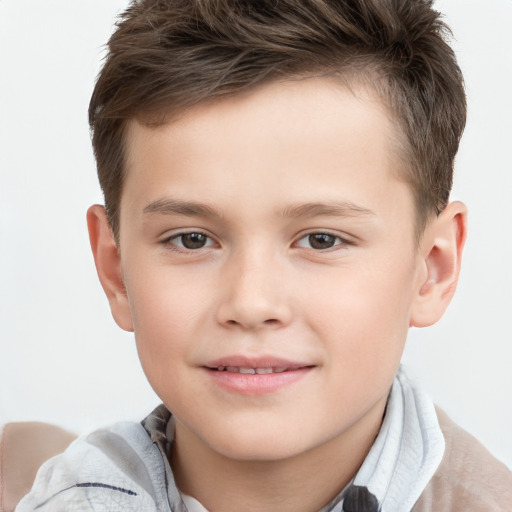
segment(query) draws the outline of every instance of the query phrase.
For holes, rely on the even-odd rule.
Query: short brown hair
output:
[[[128,120],[137,119],[148,124],[164,123],[173,114],[208,100],[237,93],[267,82],[314,74],[330,74],[370,82],[386,104],[403,138],[404,179],[410,183],[416,200],[417,226],[420,233],[430,215],[439,213],[447,204],[452,184],[453,164],[466,119],[466,103],[462,76],[453,52],[446,40],[449,30],[428,0],[134,0],[121,16],[108,44],[108,52],[90,101],[89,118],[99,177],[111,226],[117,239],[119,231],[119,208],[124,176],[124,129]]]

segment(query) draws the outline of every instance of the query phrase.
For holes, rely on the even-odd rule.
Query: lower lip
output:
[[[259,374],[244,374],[233,372],[205,369],[212,380],[215,384],[224,389],[238,394],[258,396],[273,393],[300,380],[313,370],[313,366],[301,368],[277,373]]]

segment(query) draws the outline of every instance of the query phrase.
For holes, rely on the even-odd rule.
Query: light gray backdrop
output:
[[[79,433],[119,419],[141,419],[159,401],[146,383],[138,362],[132,335],[123,332],[115,326],[95,273],[86,233],[85,212],[89,204],[101,201],[89,139],[86,112],[100,58],[117,12],[128,4],[126,0],[0,0],[0,422],[31,419],[56,423]],[[404,361],[435,399],[458,422],[478,437],[491,451],[512,467],[512,169],[511,157],[512,137],[512,35],[512,0],[444,0],[437,3],[455,32],[455,47],[466,78],[469,101],[469,121],[457,162],[454,198],[464,200],[470,209],[470,229],[459,289],[444,319],[434,327],[412,331]]]

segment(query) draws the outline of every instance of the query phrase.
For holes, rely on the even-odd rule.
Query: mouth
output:
[[[280,373],[316,366],[310,362],[292,361],[287,359],[271,356],[250,357],[239,355],[233,355],[208,362],[204,366],[208,369],[213,371],[245,374],[250,375],[259,375],[275,373]]]
[[[264,395],[278,392],[281,389],[301,380],[317,366],[311,363],[295,362],[275,357],[249,358],[238,356],[224,358],[210,362],[203,366],[213,382],[225,390],[242,395]]]
[[[308,366],[298,367],[247,367],[225,366],[219,366],[215,368],[208,368],[211,370],[220,372],[241,373],[239,374],[253,375],[257,374],[259,375],[277,373],[281,373],[292,370],[296,370],[300,368],[304,368]]]

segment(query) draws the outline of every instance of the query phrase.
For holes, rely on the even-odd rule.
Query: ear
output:
[[[117,324],[123,329],[127,331],[133,331],[133,326],[129,304],[123,280],[120,255],[112,231],[104,206],[94,205],[87,210],[87,219],[90,242],[99,279],[109,301],[112,314]]]
[[[422,270],[412,306],[410,326],[423,327],[434,324],[442,317],[454,294],[458,280],[461,264],[462,253],[467,233],[467,209],[462,202],[452,202],[445,209],[427,228],[422,245]]]

